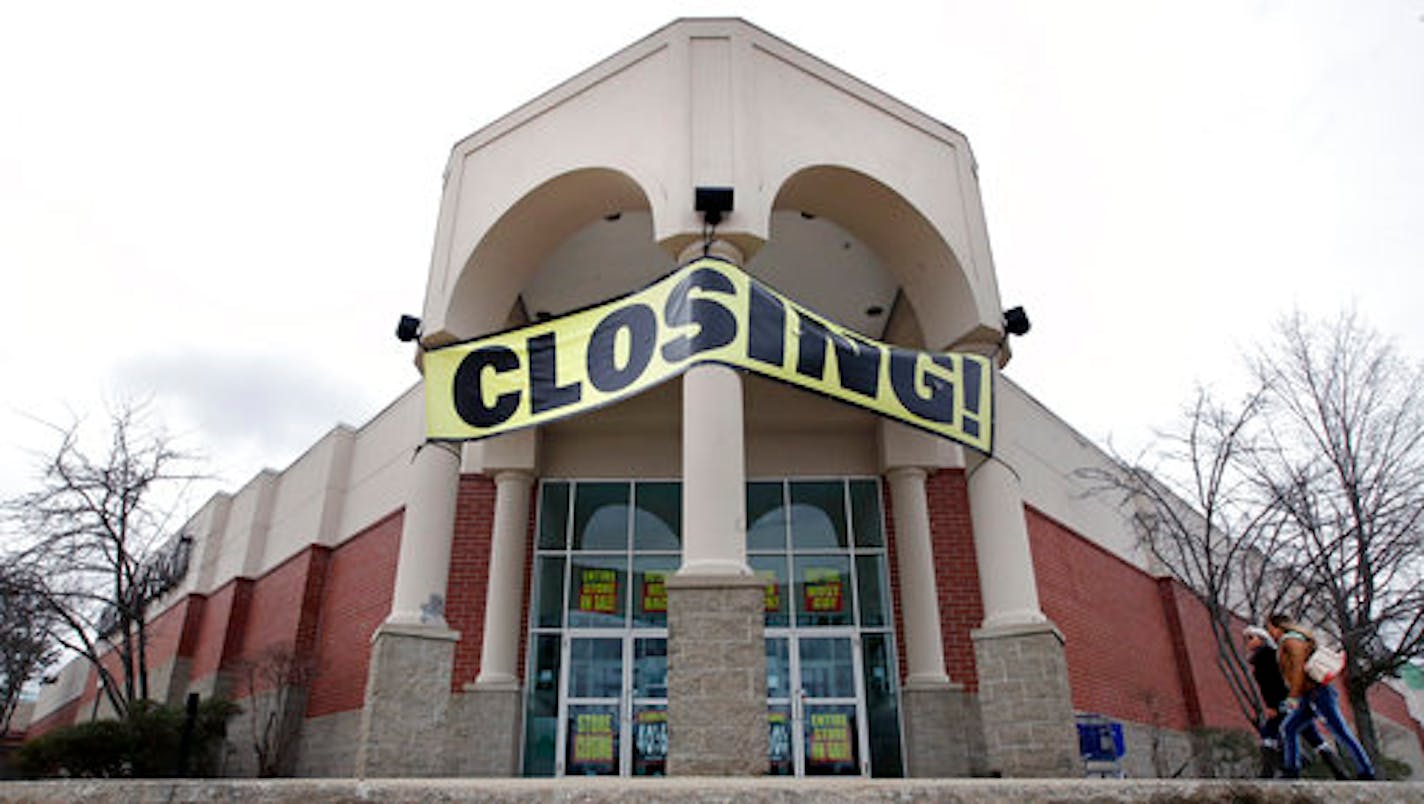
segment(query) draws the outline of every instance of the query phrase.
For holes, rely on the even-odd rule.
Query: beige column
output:
[[[945,666],[926,488],[927,470],[917,467],[895,467],[886,472],[892,498],[907,668],[906,685],[946,685],[949,681]]]
[[[504,470],[494,474],[496,489],[493,517],[493,528],[480,667],[480,671],[475,683],[477,688],[518,688],[517,655],[521,629],[522,597],[526,556],[525,538],[529,519],[529,499],[534,478],[531,473],[517,470]]]
[[[444,615],[450,557],[459,484],[460,450],[458,445],[431,442],[421,446],[415,456],[410,488],[407,494],[391,609],[386,624],[392,626],[413,626],[449,630]]]
[[[668,740],[667,771],[669,775],[755,776],[766,773],[768,764],[763,582],[752,574],[745,556],[745,466],[741,375],[719,365],[693,367],[683,377],[682,469],[683,473],[683,556],[681,569],[666,581],[668,604]],[[725,243],[715,242],[710,252],[740,265],[741,253]],[[699,242],[683,252],[683,262],[703,255]]]
[[[702,365],[691,368],[683,375],[682,456],[683,498],[683,562],[678,574],[718,576],[751,575],[745,556],[745,464],[742,385],[740,373],[721,365]],[[739,265],[742,259],[740,251],[725,241],[714,241],[708,253]],[[682,263],[703,255],[703,244],[695,243],[685,249],[679,259]]]
[[[972,450],[965,450],[967,481],[976,556],[985,617],[981,628],[990,630],[1002,627],[1043,625],[1049,623],[1040,608],[1024,511],[1024,504],[1018,474],[1001,458],[1001,452],[987,457]],[[954,348],[989,356],[994,384],[1000,385],[997,359],[1002,344],[975,342],[959,344]],[[1010,428],[1000,419],[994,424],[1000,437]]]
[[[968,486],[975,547],[985,618],[982,627],[986,629],[1018,625],[1041,624],[1047,621],[1040,608],[1019,480],[1010,467],[997,457],[971,459],[968,469]]]

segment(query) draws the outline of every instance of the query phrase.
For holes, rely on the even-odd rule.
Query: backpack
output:
[[[1312,642],[1312,649],[1305,661],[1303,669],[1307,677],[1318,684],[1330,684],[1344,669],[1345,659],[1343,652],[1322,645],[1297,632],[1291,631],[1284,634],[1283,639],[1295,639]]]

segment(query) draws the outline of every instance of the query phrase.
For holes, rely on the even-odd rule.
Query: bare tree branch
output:
[[[166,496],[170,488],[183,486],[199,477],[191,468],[194,459],[177,449],[143,403],[120,402],[108,409],[106,448],[89,451],[81,440],[82,419],[76,418],[66,426],[48,425],[57,435],[57,447],[45,458],[35,489],[3,502],[3,514],[20,545],[5,562],[27,568],[28,592],[38,598],[49,615],[48,638],[85,658],[95,669],[102,695],[122,717],[134,701],[148,699],[146,627],[150,600],[182,578],[160,578],[161,571],[186,570],[186,563],[167,560],[170,553],[187,550],[187,542],[163,528],[179,501]]]

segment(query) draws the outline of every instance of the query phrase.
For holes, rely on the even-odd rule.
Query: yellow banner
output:
[[[992,453],[992,375],[988,358],[973,354],[921,352],[880,343],[826,320],[758,282],[732,264],[712,257],[691,262],[642,290],[568,315],[466,342],[430,350],[424,357],[427,435],[431,440],[474,440],[544,424],[631,397],[702,363],[720,363],[794,385],[951,439],[985,453]]]

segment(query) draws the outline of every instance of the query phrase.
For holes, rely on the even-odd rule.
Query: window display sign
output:
[[[637,713],[634,727],[635,731],[634,740],[640,759],[649,762],[663,761],[667,754],[667,713],[663,710],[646,710]]]
[[[774,711],[769,714],[768,748],[770,762],[774,765],[781,763],[788,763],[792,760],[791,747],[791,724],[789,716],[785,712]]]
[[[580,589],[578,599],[578,610],[582,612],[599,613],[616,613],[618,609],[617,602],[617,574],[613,569],[593,568],[583,568],[580,575]]]
[[[851,761],[853,757],[851,749],[851,731],[848,714],[841,712],[822,712],[811,714],[809,721],[810,733],[809,747],[807,761],[813,763],[841,763]]]
[[[579,763],[602,764],[612,764],[614,760],[614,747],[613,718],[612,714],[587,713],[578,715],[575,721],[575,730],[572,761]]]
[[[642,593],[641,600],[642,611],[646,613],[665,613],[667,609],[667,600],[665,583],[668,572],[664,571],[648,571],[643,573]]]
[[[825,319],[762,284],[730,262],[705,256],[684,266],[640,291],[559,317],[464,342],[429,348],[423,358],[428,439],[452,441],[481,439],[591,411],[641,393],[699,364],[714,363],[741,369],[829,397],[953,440],[987,454],[992,454],[993,372],[991,360],[978,354],[919,351],[882,343]]]
[[[758,570],[755,575],[765,581],[765,593],[764,608],[766,612],[778,612],[781,607],[780,588],[774,571],[768,570]]]
[[[835,569],[823,568],[806,568],[804,575],[804,584],[803,589],[805,610],[809,612],[840,613],[844,608],[842,574]]]

